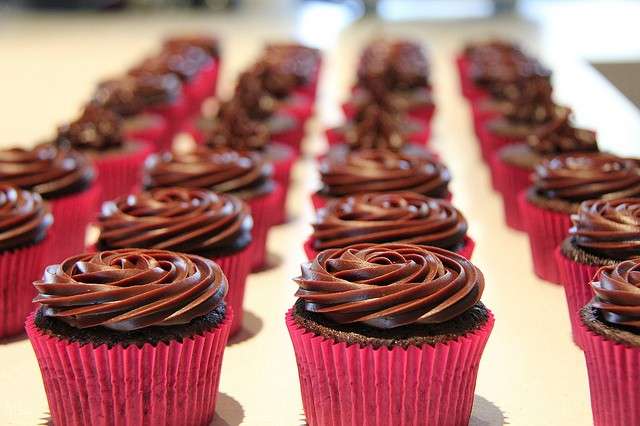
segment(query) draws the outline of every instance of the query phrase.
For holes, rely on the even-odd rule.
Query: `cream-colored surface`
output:
[[[300,36],[327,46],[318,119],[311,126],[306,143],[312,153],[325,148],[320,132],[323,124],[339,121],[338,104],[354,73],[354,60],[363,41],[378,34],[411,36],[430,45],[433,61],[433,77],[438,108],[433,145],[452,169],[454,202],[467,215],[477,246],[473,260],[486,273],[485,303],[494,311],[497,321],[482,362],[478,380],[472,425],[502,425],[503,421],[513,425],[587,425],[591,422],[584,357],[571,341],[563,289],[533,278],[526,236],[511,231],[504,225],[499,197],[490,188],[487,171],[483,165],[471,130],[469,110],[458,90],[453,54],[467,38],[497,34],[513,36],[547,57],[557,76],[558,97],[575,107],[579,121],[598,128],[604,146],[628,153],[639,150],[640,124],[636,110],[604,80],[583,65],[567,59],[568,53],[559,54],[536,42],[543,39],[531,25],[511,18],[488,22],[447,24],[386,24],[371,20],[362,21],[338,34],[335,26],[340,20],[330,15],[328,23],[311,18],[302,28],[294,18],[274,14],[255,18],[256,14],[225,16],[201,14],[87,17],[37,17],[3,16],[0,25],[0,94],[0,140],[3,146],[33,143],[49,134],[57,123],[73,115],[99,79],[122,70],[152,48],[165,33],[199,29],[214,31],[223,37],[224,55],[223,91],[227,91],[236,72],[250,62],[265,40]],[[294,359],[283,316],[294,300],[292,279],[304,258],[301,244],[310,231],[311,209],[307,194],[317,185],[313,160],[307,159],[297,164],[290,202],[291,223],[274,229],[269,240],[270,251],[282,261],[276,269],[250,276],[246,298],[246,329],[226,350],[215,425],[304,425]],[[0,425],[33,425],[47,418],[47,405],[36,361],[26,339],[0,345]]]

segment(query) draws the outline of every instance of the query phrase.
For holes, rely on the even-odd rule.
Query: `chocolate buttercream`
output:
[[[640,258],[635,258],[612,265],[604,266],[599,270],[595,279],[591,284],[595,296],[590,305],[600,312],[604,320],[611,324],[631,328],[637,332],[640,326]]]
[[[99,249],[108,250],[131,247],[168,250],[209,256],[216,254],[230,254],[246,247],[251,240],[252,219],[248,205],[236,197],[226,194],[216,194],[207,190],[178,188],[158,188],[141,194],[125,196],[104,204],[99,219],[100,233],[98,243]]]
[[[361,56],[357,72],[359,85],[377,87],[381,82],[387,91],[409,90],[428,86],[429,65],[424,52],[418,44],[404,40],[381,40],[370,43],[364,50]]]
[[[320,50],[293,43],[278,43],[276,44],[270,44],[266,46],[262,59],[269,62],[280,64],[286,72],[296,77],[298,86],[309,84],[315,79],[320,63],[321,57]]]
[[[255,150],[264,151],[271,140],[271,134],[268,126],[265,122],[253,119],[249,115],[247,110],[241,106],[239,102],[233,101],[228,101],[222,103],[215,119],[212,123],[210,127],[206,129],[206,145],[213,147],[229,147],[238,150],[244,150],[253,151]]]
[[[223,303],[228,289],[227,280],[219,266],[212,261],[198,256],[159,250],[125,249],[80,255],[68,258],[59,265],[52,265],[46,269],[43,279],[33,283],[40,294],[33,300],[42,304],[42,311],[45,316],[56,318],[76,328],[102,327],[123,332],[154,326],[166,326],[187,324],[194,319],[206,315]]]
[[[214,58],[219,57],[219,44],[217,39],[211,36],[200,34],[195,34],[191,35],[174,36],[164,40],[163,47],[164,49],[169,51],[176,52],[176,51],[180,52],[187,48],[196,47],[201,49],[206,52],[210,56]]]
[[[54,141],[56,145],[67,148],[72,148],[81,151],[87,150],[94,151],[103,151],[121,148],[124,144],[122,131],[123,121],[122,117],[113,111],[95,105],[90,104],[84,110],[80,117],[73,121],[58,128],[58,133]]]
[[[571,112],[567,107],[558,111],[550,121],[542,126],[538,127],[534,134],[530,135],[527,139],[528,146],[536,153],[543,155],[554,155],[573,152],[594,152],[598,151],[596,136],[595,132],[590,130],[578,128],[572,125],[570,120]]]
[[[111,110],[124,117],[129,117],[143,112],[147,108],[165,104],[173,102],[180,94],[181,84],[178,78],[173,74],[158,75],[126,76],[101,82],[93,96],[92,103],[101,107]]]
[[[358,112],[350,126],[344,131],[345,141],[350,148],[355,150],[362,149],[381,149],[398,150],[405,146],[407,141],[403,124],[403,116],[397,113],[386,110],[375,104],[372,104]]]
[[[480,300],[484,287],[484,279],[480,270],[462,256],[440,248],[403,244],[359,244],[340,249],[324,250],[311,262],[302,265],[302,275],[295,279],[300,288],[295,295],[302,300],[307,311],[319,313],[339,324],[359,323],[382,329],[389,329],[411,324],[436,324],[448,321],[459,316],[471,308]]]
[[[396,193],[378,194],[372,193],[346,197],[331,202],[318,212],[317,220],[313,225],[314,230],[312,237],[315,241],[315,250],[343,247],[359,243],[384,243],[391,242],[434,246],[452,250],[462,246],[467,230],[467,223],[463,215],[447,201],[427,197],[412,192],[400,192]]]
[[[39,194],[17,188],[0,182],[0,251],[15,249],[37,243],[44,239],[53,222],[53,218],[48,207]]]

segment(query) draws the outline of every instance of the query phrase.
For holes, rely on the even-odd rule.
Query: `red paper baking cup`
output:
[[[561,283],[564,288],[572,330],[573,341],[581,348],[580,335],[581,320],[579,312],[593,297],[593,292],[590,286],[590,283],[596,274],[600,266],[580,263],[566,257],[562,252],[559,245],[554,252],[555,259],[559,270]]]
[[[94,182],[91,187],[80,193],[49,200],[54,221],[49,231],[50,247],[47,264],[55,264],[71,256],[79,254],[84,251],[87,226],[95,219],[99,210],[99,205],[101,189],[98,183]]]
[[[482,156],[485,162],[489,162],[493,155],[499,151],[503,147],[507,145],[519,142],[519,140],[517,139],[500,136],[490,131],[487,124],[479,128],[478,139],[480,143]]]
[[[274,225],[277,218],[283,214],[277,210],[282,207],[277,204],[281,199],[281,195],[282,189],[279,183],[275,182],[275,186],[270,193],[245,200],[250,207],[253,220],[252,237],[253,256],[251,267],[252,270],[259,270],[266,264],[267,256],[267,239],[270,228]]]
[[[170,124],[167,119],[159,114],[151,113],[143,113],[133,119],[136,120],[140,119],[145,125],[127,130],[123,134],[125,140],[134,140],[148,142],[157,150],[164,148],[167,142],[170,138],[172,132]]]
[[[435,113],[436,109],[435,105],[431,104],[432,105],[423,105],[410,108],[407,112],[409,116],[423,123],[428,125],[431,121]]]
[[[473,239],[467,236],[465,236],[463,247],[456,252],[468,259],[471,259],[472,254],[475,247],[475,243]],[[319,252],[314,249],[314,244],[315,238],[310,237],[304,242],[303,247],[306,255],[309,261],[311,261],[315,259]]]
[[[528,187],[530,186],[530,176],[532,171],[511,165],[504,162],[497,152],[493,158],[493,166],[494,186],[503,198],[503,206],[506,223],[511,228],[520,231],[525,231],[522,217],[519,206],[518,195]]]
[[[298,326],[290,309],[286,316],[286,322],[292,341],[297,362],[304,412],[309,426],[370,424],[380,426],[393,426],[419,423],[437,426],[468,424],[473,403],[477,374],[481,356],[494,324],[494,318],[490,312],[488,322],[481,328],[449,342],[429,345],[375,349],[371,346],[349,345],[319,336]]]
[[[520,193],[518,197],[521,216],[523,220],[524,228],[529,237],[530,246],[534,272],[539,278],[555,284],[561,283],[559,270],[554,257],[554,252],[556,249],[568,235],[568,231],[571,225],[570,215],[538,207],[528,201],[525,190]]]
[[[298,157],[298,153],[288,146],[277,142],[273,142],[272,145],[280,145],[279,150],[287,154],[283,157],[273,161],[274,170],[273,179],[280,184],[282,190],[277,193],[278,199],[275,203],[279,206],[275,213],[274,222],[277,225],[285,223],[287,219],[287,200],[289,191],[291,171],[294,164]]]
[[[202,102],[206,99],[215,95],[216,91],[219,67],[219,61],[215,59],[212,59],[200,69],[192,79],[183,84],[183,91],[189,104],[189,109],[191,113],[195,113],[199,112]]]
[[[242,250],[231,255],[216,257],[211,259],[218,264],[227,278],[229,286],[226,298],[226,302],[234,314],[230,323],[229,336],[233,335],[241,329],[243,318],[243,304],[247,277],[250,272],[252,264],[253,248],[251,244]]]
[[[477,137],[480,133],[480,129],[485,127],[487,123],[500,117],[502,115],[496,110],[494,110],[483,108],[484,102],[478,101],[470,104],[471,106],[473,121],[474,131]]]
[[[37,292],[33,286],[33,282],[42,277],[43,272],[47,265],[48,255],[47,251],[51,249],[49,237],[33,245],[27,247],[9,250],[0,253],[0,339],[24,332],[24,324],[28,315],[35,309],[35,305],[32,301]]]
[[[149,108],[149,112],[162,116],[167,122],[169,127],[168,136],[163,139],[159,145],[159,150],[166,150],[170,148],[173,136],[181,130],[184,123],[190,117],[189,102],[183,94],[180,94],[176,99],[169,103]]]
[[[292,148],[297,153],[301,152],[302,141],[305,135],[304,127],[302,123],[299,123],[290,129],[272,134],[272,139],[284,144]]]
[[[604,338],[590,330],[581,321],[580,326],[580,335],[585,357],[588,375],[594,426],[626,426],[640,424],[640,393],[636,391],[640,388],[640,348],[627,346]]]
[[[105,201],[112,200],[124,194],[129,194],[141,180],[141,176],[144,162],[147,157],[153,152],[153,148],[150,143],[141,141],[131,141],[127,144],[135,145],[131,152],[98,154],[93,158],[98,174],[97,181],[101,188],[101,193],[100,204]]]
[[[228,307],[226,317],[215,329],[203,334],[168,343],[146,344],[141,347],[132,345],[125,347],[117,345],[111,348],[104,345],[95,347],[90,344],[83,345],[50,336],[36,328],[33,313],[27,320],[26,329],[40,367],[53,423],[57,426],[113,425],[115,420],[121,426],[154,425],[209,425],[214,416],[222,359],[229,332],[233,311]]]
[[[303,123],[310,119],[314,111],[314,102],[312,98],[307,95],[294,93],[280,106],[279,110],[284,113],[290,114]]]

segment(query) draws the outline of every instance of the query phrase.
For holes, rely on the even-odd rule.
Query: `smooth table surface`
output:
[[[452,170],[454,203],[466,215],[477,246],[472,260],[484,271],[487,284],[483,299],[496,315],[496,324],[481,363],[471,425],[587,425],[591,423],[587,377],[583,355],[572,342],[563,289],[536,279],[532,273],[527,237],[505,227],[500,198],[491,190],[486,167],[482,163],[472,129],[468,106],[460,94],[453,59],[455,53],[468,38],[499,34],[514,37],[544,56],[555,72],[558,98],[575,108],[579,122],[598,129],[603,147],[627,154],[638,154],[640,123],[637,111],[610,84],[584,64],[570,58],[570,52],[554,52],[532,25],[512,17],[493,21],[445,23],[384,23],[368,18],[339,32],[339,21],[328,15],[327,23],[314,19],[309,27],[300,27],[300,16],[210,15],[203,14],[160,15],[150,16],[67,17],[63,16],[19,16],[0,20],[0,94],[0,140],[3,145],[32,144],[48,136],[60,121],[73,117],[98,80],[120,71],[157,45],[164,34],[197,29],[214,31],[223,37],[223,91],[227,93],[237,72],[251,62],[264,41],[297,36],[324,46],[326,51],[317,119],[309,125],[306,157],[296,165],[289,204],[291,222],[273,229],[269,241],[270,251],[278,261],[276,268],[250,276],[246,296],[245,329],[232,340],[225,353],[215,425],[304,425],[294,354],[284,323],[284,314],[293,303],[295,286],[291,280],[299,271],[299,265],[305,258],[301,245],[309,234],[312,211],[308,196],[318,185],[313,155],[325,149],[321,129],[340,120],[338,105],[354,75],[354,62],[364,41],[379,34],[410,36],[429,45],[432,58],[432,71],[437,107],[432,145]],[[30,425],[47,423],[47,405],[37,364],[27,339],[0,344],[0,425]]]

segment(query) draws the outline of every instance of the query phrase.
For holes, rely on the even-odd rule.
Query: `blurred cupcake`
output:
[[[522,219],[518,208],[517,197],[520,192],[528,187],[530,183],[530,176],[534,169],[535,165],[544,159],[561,154],[598,151],[595,131],[575,127],[571,122],[570,117],[571,113],[569,109],[565,109],[546,125],[541,127],[533,134],[528,136],[525,141],[505,146],[494,155],[493,162],[493,171],[495,187],[502,195],[506,222],[511,227],[518,230],[523,230]]]
[[[104,204],[98,221],[99,233],[97,244],[98,250],[112,250],[128,248],[160,249],[198,255],[215,261],[222,269],[229,283],[229,292],[227,296],[227,304],[232,307],[234,315],[230,330],[231,335],[240,329],[242,323],[243,311],[242,307],[246,278],[251,268],[252,252],[249,246],[251,241],[251,231],[253,223],[248,205],[236,197],[228,194],[216,194],[207,190],[178,188],[159,188],[146,192],[122,197]]]
[[[408,419],[420,419],[426,424],[467,424],[471,413],[479,362],[494,323],[493,315],[480,301],[484,286],[483,274],[463,256],[438,248],[399,244],[362,244],[321,252],[313,261],[302,265],[302,274],[295,281],[300,286],[296,295],[299,299],[285,317],[295,352],[306,419],[309,425],[348,424],[355,419],[364,424],[403,424]],[[440,401],[436,404],[427,404],[420,401]]]
[[[578,207],[582,201],[594,199],[610,200],[621,198],[640,196],[640,165],[637,160],[617,157],[613,155],[600,153],[563,155],[544,160],[535,166],[532,186],[527,190],[522,192],[519,197],[520,208],[525,230],[529,236],[534,271],[540,278],[553,283],[560,283],[559,271],[553,256],[557,246],[564,240],[571,225],[570,215],[578,212]]]
[[[212,261],[197,256],[158,250],[125,249],[73,256],[46,269],[43,279],[34,283],[40,295],[34,300],[43,304],[27,321],[26,328],[40,366],[52,420],[57,425],[102,424],[110,419],[121,418],[132,424],[174,425],[178,424],[207,425],[213,420],[223,353],[233,313],[225,304],[227,281],[220,267]]]
[[[218,193],[226,193],[237,196],[249,205],[254,223],[252,234],[253,260],[252,269],[260,268],[266,264],[266,247],[268,231],[274,223],[272,212],[277,211],[281,188],[278,183],[272,180],[272,167],[262,156],[255,152],[233,150],[229,148],[210,148],[203,145],[181,152],[176,150],[150,156],[145,165],[144,185],[146,189],[174,187],[205,189]]]
[[[48,205],[43,201],[39,194],[24,190],[5,184],[0,184],[0,278],[0,339],[24,332],[24,323],[27,316],[35,308],[32,302],[35,292],[31,283],[39,277],[47,261],[47,250],[51,249],[49,242],[48,233],[53,221]]]
[[[460,254],[470,259],[474,246],[473,240],[466,235],[468,226],[463,214],[445,200],[432,198],[409,192],[397,192],[395,193],[369,193],[345,197],[332,201],[325,207],[319,210],[313,226],[314,232],[304,245],[308,258],[312,261],[320,251],[333,248],[340,248],[361,243],[401,243],[440,247]]]
[[[640,316],[640,280],[640,259],[636,258],[601,268],[591,285],[596,297],[580,311],[580,339],[583,346],[588,374],[594,426],[622,426],[635,423],[632,419],[640,418],[640,394],[634,390],[640,388],[640,379],[637,373],[640,362]]]
[[[564,240],[556,252],[556,259],[560,274],[560,278],[565,290],[574,339],[578,343],[580,322],[578,313],[592,298],[593,294],[589,285],[599,268],[640,256],[640,198],[630,198],[611,200],[593,200],[583,202],[576,214],[571,215],[572,226],[569,230],[569,237]]]
[[[0,182],[38,193],[48,202],[54,218],[54,223],[49,231],[49,244],[52,248],[48,253],[46,263],[52,263],[78,252],[82,252],[85,246],[86,228],[95,216],[100,196],[100,188],[95,178],[95,171],[88,158],[77,151],[59,148],[49,144],[41,144],[32,149],[15,148],[0,150]]]
[[[122,118],[114,112],[92,105],[87,105],[81,116],[74,121],[59,127],[54,143],[62,148],[71,148],[84,153],[94,162],[98,172],[98,182],[101,187],[101,200],[109,200],[131,191],[140,182],[140,171],[145,159],[154,150],[149,142],[124,139]]]
[[[312,202],[316,209],[323,207],[332,199],[350,195],[375,192],[387,192],[408,191],[436,198],[452,198],[448,188],[448,184],[451,178],[448,169],[431,155],[425,153],[421,155],[411,155],[400,152],[379,149],[354,151],[342,156],[328,156],[321,161],[320,170],[322,188],[312,195]]]
[[[321,52],[317,49],[295,43],[285,43],[271,43],[266,46],[262,57],[266,60],[280,64],[280,67],[296,77],[296,84],[294,90],[296,94],[309,97],[313,104],[316,98],[322,59]]]

